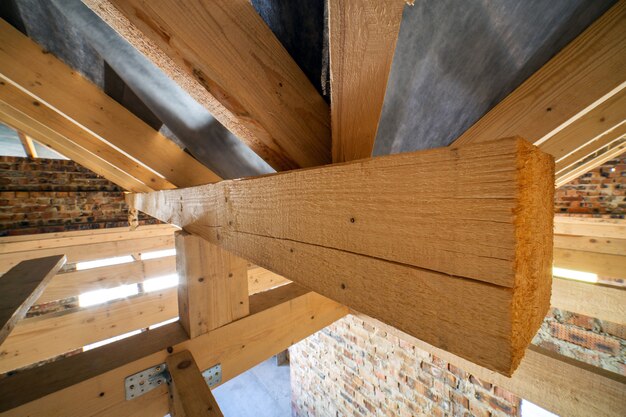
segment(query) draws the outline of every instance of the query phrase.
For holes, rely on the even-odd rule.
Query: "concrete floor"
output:
[[[276,359],[273,357],[220,386],[212,391],[225,417],[291,417],[291,407],[290,400],[291,394],[289,366],[276,366]]]

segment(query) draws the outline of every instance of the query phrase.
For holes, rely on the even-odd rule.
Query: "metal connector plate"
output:
[[[209,387],[219,384],[222,380],[222,375],[221,364],[218,364],[202,372],[202,374]]]
[[[140,396],[168,382],[170,377],[165,363],[163,363],[129,376],[125,378],[125,388],[126,400],[131,400]]]

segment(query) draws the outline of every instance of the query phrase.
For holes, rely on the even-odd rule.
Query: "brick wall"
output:
[[[124,194],[121,188],[72,161],[47,159],[34,159],[0,156],[0,236],[9,235],[54,232],[73,230],[128,226],[127,209],[124,199]],[[154,219],[141,215],[139,224],[158,223]]]
[[[441,416],[486,417],[516,416],[520,414],[520,398],[500,388],[492,385],[428,353],[353,316],[348,316],[290,348],[293,415],[297,417]],[[626,376],[626,327],[557,309],[551,309],[532,343],[542,347],[607,370]],[[622,156],[558,189],[555,200],[555,213],[578,216],[625,218],[626,206],[624,191],[626,187],[626,156]]]
[[[556,190],[555,199],[555,213],[568,214],[575,216],[586,216],[620,218],[626,218],[626,153],[612,160],[563,186]]]

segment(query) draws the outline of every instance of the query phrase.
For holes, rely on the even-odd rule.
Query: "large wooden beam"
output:
[[[171,377],[171,382],[169,387],[170,393],[170,413],[172,417],[224,417],[219,407],[199,369],[193,356],[187,349],[169,356],[166,360],[167,367]]]
[[[162,387],[131,401],[125,400],[123,379],[127,376],[163,362],[169,354],[167,347],[174,352],[189,350],[193,355],[200,369],[206,369],[218,363],[222,366],[222,383],[232,378],[347,314],[347,308],[319,295],[291,284],[271,291],[267,291],[251,297],[250,302],[252,314],[248,316],[211,331],[195,339],[185,340],[185,333],[176,323],[164,328],[149,331],[143,334],[13,375],[0,381],[0,416],[19,416],[36,415],[42,417],[80,417],[109,415],[118,417],[129,416],[147,409],[156,415],[168,413],[168,397],[166,388]]]
[[[614,417],[622,414],[626,407],[626,377],[551,352],[534,346],[529,347],[523,360],[514,375],[507,377],[491,371],[426,343],[376,320],[358,313],[359,318],[404,340],[421,349],[430,353],[484,381],[491,383],[558,415],[572,417]]]
[[[551,304],[554,307],[623,325],[626,325],[626,289],[617,287],[599,284],[594,284],[564,279],[556,278],[553,281]]]
[[[328,0],[331,100],[332,149],[333,162],[342,162],[371,157],[373,148],[398,35],[405,1],[401,0],[384,1],[370,0]]]
[[[208,3],[197,0],[187,2],[184,8],[167,1],[146,1],[140,0],[122,1],[88,0],[86,4],[141,52],[152,61],[214,115],[217,120],[246,143],[275,169],[281,170],[322,165],[330,162],[330,127],[328,106],[298,66],[247,0],[221,0]]]
[[[601,132],[610,128],[608,121],[594,115],[594,110],[626,87],[626,82],[623,69],[626,65],[626,2],[620,1],[606,13],[514,91],[491,110],[454,142],[454,146],[483,141],[489,138],[519,135],[539,145],[548,147],[551,139],[574,123],[579,123],[581,127],[577,134],[584,133],[584,137],[566,145],[565,149],[557,145],[553,149],[562,149],[555,155],[559,158],[579,147],[579,140],[591,140]],[[623,113],[623,107],[604,105],[615,112]],[[564,134],[562,139],[572,138],[570,134]],[[576,133],[576,129],[572,129],[570,133]]]
[[[0,348],[0,374],[25,366],[55,357],[90,344],[98,342],[177,317],[176,288],[171,288],[166,290],[109,302],[101,305],[39,316],[22,320],[16,327]]]
[[[180,322],[191,338],[198,336],[249,314],[247,265],[246,261],[199,237],[185,232],[176,232],[177,270],[179,275],[178,300]]]
[[[554,266],[567,269],[593,273],[604,276],[618,278],[623,277],[626,270],[626,254],[617,255],[566,249],[554,248]]]
[[[21,262],[1,277],[0,282],[0,348],[20,320],[25,317],[28,310],[44,290],[47,284],[65,263],[66,258],[62,255],[48,257],[29,260]]]
[[[511,138],[457,149],[446,148],[378,158],[239,181],[226,181],[213,185],[129,196],[130,205],[159,219],[176,224],[250,261],[344,304],[377,317],[409,333],[491,368],[507,374],[513,371],[548,309],[552,254],[553,159],[520,139]],[[470,314],[458,314],[469,306],[475,306]]]
[[[188,154],[171,141],[150,127],[94,85],[14,28],[8,23],[0,19],[0,75],[29,94],[33,100],[47,105],[99,139],[145,165],[175,186],[190,186],[218,181],[219,177]],[[70,136],[81,147],[84,136]]]

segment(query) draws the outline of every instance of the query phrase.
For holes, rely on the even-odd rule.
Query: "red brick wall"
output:
[[[568,214],[578,216],[587,216],[621,218],[626,218],[626,153],[618,158],[609,161],[600,167],[557,189],[555,196],[555,213]]]
[[[128,226],[127,207],[124,201],[124,194],[121,188],[72,161],[64,160],[34,159],[0,156],[0,236],[9,235],[41,233],[85,229]],[[158,221],[141,214],[140,224],[153,223]]]

